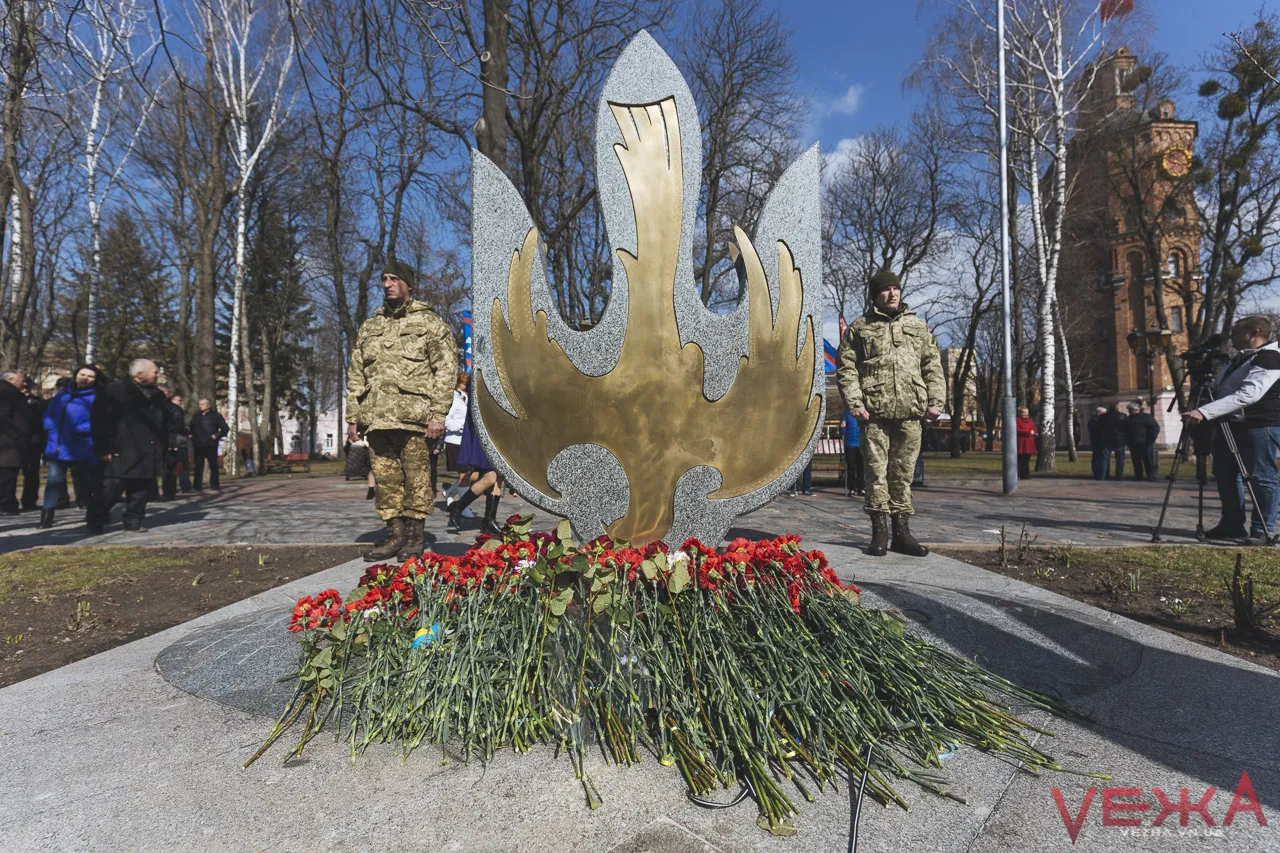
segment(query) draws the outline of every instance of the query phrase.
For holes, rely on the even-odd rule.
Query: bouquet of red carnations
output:
[[[428,552],[399,565],[373,565],[346,599],[335,589],[298,601],[289,629],[302,637],[297,693],[254,760],[299,719],[302,734],[288,755],[293,758],[327,723],[349,741],[354,755],[375,741],[395,743],[407,753],[422,744],[454,744],[465,758],[487,760],[504,745],[521,752],[541,743],[567,751],[592,809],[599,800],[584,766],[588,740],[595,737],[608,760],[631,765],[648,753],[664,766],[677,765],[694,795],[744,783],[759,805],[761,825],[775,832],[788,832],[797,794],[812,800],[812,790],[838,786],[844,769],[867,773],[867,794],[906,806],[888,780],[896,774],[946,796],[939,755],[961,743],[1000,754],[1031,767],[1061,768],[1024,737],[1033,727],[1012,715],[1009,702],[1062,711],[1056,704],[914,636],[891,614],[859,607],[859,589],[841,582],[821,552],[803,550],[796,535],[752,542],[739,538],[717,552],[692,539],[676,550],[659,543],[638,549],[603,538],[579,546],[564,521],[555,533],[531,533],[531,518],[511,518],[501,537],[483,537],[461,558]]]

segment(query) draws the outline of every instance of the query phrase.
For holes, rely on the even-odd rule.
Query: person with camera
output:
[[[1280,474],[1277,470],[1277,455],[1280,451],[1280,345],[1271,341],[1272,329],[1270,319],[1253,314],[1237,321],[1231,329],[1231,341],[1238,353],[1222,369],[1217,378],[1217,398],[1183,415],[1185,427],[1195,428],[1207,422],[1218,421],[1219,429],[1212,440],[1213,471],[1222,505],[1222,516],[1219,524],[1205,533],[1208,539],[1245,539],[1245,544],[1256,545],[1267,544],[1267,533],[1274,534],[1278,507],[1280,503]],[[1245,476],[1249,477],[1255,504],[1250,528],[1245,529]],[[1238,462],[1223,434],[1228,429],[1234,438],[1239,450]]]

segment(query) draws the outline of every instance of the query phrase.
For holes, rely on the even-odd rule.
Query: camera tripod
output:
[[[1196,463],[1196,477],[1198,486],[1196,540],[1207,541],[1203,520],[1205,487],[1208,479],[1206,458],[1210,453],[1209,440],[1212,427],[1207,422],[1195,427],[1184,427],[1167,476],[1167,486],[1157,525],[1153,529],[1151,543],[1161,543],[1161,535],[1180,464],[1187,458],[1189,448],[1194,452]],[[1252,482],[1229,424],[1221,423],[1218,428],[1242,478],[1255,512],[1261,521],[1265,540],[1270,546],[1277,543],[1263,516]],[[1193,377],[1189,406],[1185,411],[1192,411],[1213,400],[1208,377]],[[1170,403],[1167,411],[1172,411],[1177,404],[1176,396]]]

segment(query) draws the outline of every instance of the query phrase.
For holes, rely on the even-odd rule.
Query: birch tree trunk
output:
[[[1050,277],[1049,240],[1043,215],[1043,201],[1037,174],[1036,140],[1028,134],[1026,173],[1031,199],[1031,216],[1036,252],[1036,263],[1040,287],[1037,296],[1037,348],[1041,369],[1041,406],[1036,471],[1053,471],[1055,466],[1056,442],[1056,343],[1054,301],[1054,283]]]
[[[258,19],[263,12],[272,13],[263,6],[254,6],[246,0],[218,0],[201,10],[201,23],[216,45],[214,70],[233,129],[232,158],[237,170],[237,216],[234,255],[234,278],[228,388],[230,413],[238,431],[240,407],[240,382],[243,378],[255,471],[261,468],[260,426],[257,421],[252,376],[252,363],[244,315],[245,265],[247,242],[248,191],[261,155],[277,133],[285,96],[285,82],[295,56],[294,30],[281,15],[268,21],[260,55],[252,59],[249,52],[257,45]],[[251,112],[259,103],[259,89],[272,63],[277,63],[275,82],[266,97],[266,115],[251,147],[249,135]],[[238,453],[232,455],[228,474],[235,476],[239,468]]]
[[[89,364],[95,363],[96,349],[98,334],[98,305],[101,283],[101,209],[98,201],[97,174],[100,149],[98,142],[98,126],[101,114],[101,105],[103,84],[101,80],[95,80],[93,102],[86,131],[85,146],[86,189],[91,237],[91,266],[88,284],[87,313],[87,328],[84,361]]]
[[[87,290],[87,329],[84,360],[94,363],[98,347],[98,309],[102,279],[101,264],[101,220],[108,194],[130,157],[156,99],[155,91],[146,98],[132,126],[132,132],[111,172],[99,175],[104,163],[103,152],[116,126],[123,117],[126,81],[138,79],[140,65],[159,45],[159,39],[152,39],[149,45],[135,52],[134,39],[140,30],[149,32],[148,18],[139,7],[138,0],[90,0],[79,4],[66,22],[66,36],[70,59],[64,64],[69,77],[75,80],[81,68],[85,68],[91,95],[86,108],[73,91],[68,101],[72,119],[83,126],[86,199],[91,239],[91,256]]]
[[[1070,352],[1057,301],[1055,296],[1053,307],[1055,318],[1055,327],[1058,333],[1058,342],[1062,353],[1064,386],[1066,397],[1066,418],[1065,427],[1067,438],[1069,461],[1074,463],[1078,460],[1077,441],[1075,430],[1075,418],[1076,406],[1074,390],[1074,375],[1072,370]]]
[[[234,477],[240,473],[238,439],[240,419],[240,381],[243,365],[250,363],[243,357],[248,345],[243,346],[243,307],[247,234],[247,198],[245,184],[245,177],[242,173],[237,193],[232,317],[229,353],[228,380],[228,409],[231,417],[232,433],[235,438],[235,451],[228,461],[228,475]],[[247,126],[242,124],[236,136],[237,161],[244,162],[247,145]],[[247,396],[252,397],[252,386],[250,381],[247,385]]]

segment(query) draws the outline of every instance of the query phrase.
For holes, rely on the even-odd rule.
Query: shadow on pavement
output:
[[[922,612],[929,617],[925,630],[989,670],[1026,687],[1062,698],[1073,708],[1091,717],[1083,726],[1101,738],[1168,767],[1228,791],[1235,788],[1242,770],[1266,769],[1276,773],[1280,720],[1272,711],[1280,700],[1280,678],[1230,663],[1185,655],[1134,641],[1086,618],[1023,602],[974,593],[953,593],[975,604],[972,610],[894,586],[869,582],[863,585],[902,610]],[[992,607],[1025,630],[1011,630],[975,615]]]

